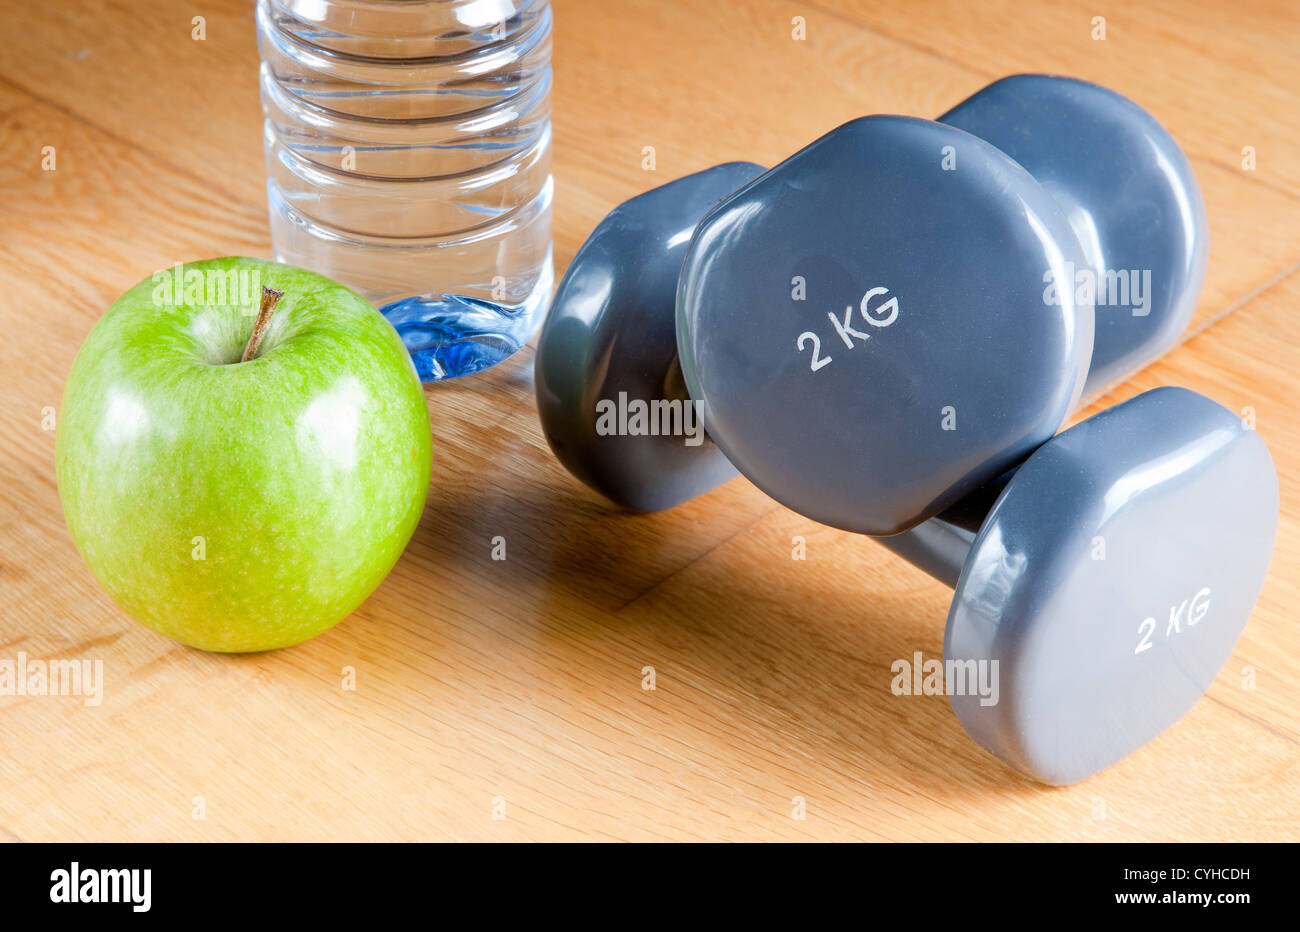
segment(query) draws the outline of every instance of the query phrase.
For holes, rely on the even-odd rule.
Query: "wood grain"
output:
[[[774,504],[742,479],[661,516],[622,514],[588,493],[553,460],[539,431],[531,395],[531,348],[486,375],[428,389],[436,455],[429,502],[413,541],[391,576],[351,619],[304,646],[268,655],[224,658],[182,648],[132,622],[97,587],[66,534],[53,477],[54,433],[41,428],[82,341],[104,308],[133,282],[178,260],[224,254],[269,255],[251,3],[209,0],[192,10],[161,0],[36,4],[0,0],[0,294],[0,372],[0,656],[103,659],[107,681],[103,705],[87,709],[77,698],[0,698],[0,839],[121,839],[1300,839],[1300,635],[1295,624],[1300,534],[1300,132],[1293,117],[1300,97],[1300,27],[1294,6],[1259,1],[1127,4],[1111,13],[1084,3],[708,2],[556,2],[555,219],[559,271],[603,214],[624,198],[727,158],[774,163],[840,122],[873,111],[934,116],[1000,74],[1033,69],[1081,75],[1133,97],[1164,121],[1187,151],[1206,195],[1212,234],[1210,273],[1187,343],[1094,403],[1092,411],[1159,384],[1182,384],[1255,414],[1282,477],[1283,515],[1272,572],[1246,634],[1210,692],[1179,725],[1130,759],[1077,787],[1050,790],[1024,780],[968,740],[942,698],[898,698],[889,693],[889,663],[897,657],[940,652],[949,592],[868,540],[815,525]],[[1089,38],[1093,15],[1108,15],[1107,40]],[[191,16],[206,16],[207,41],[190,40]],[[42,146],[56,147],[57,171],[41,171]],[[794,536],[807,538],[807,561],[789,559]],[[491,559],[493,536],[506,537],[508,560]],[[643,146],[655,146],[657,171],[641,170]],[[1256,170],[1240,167],[1244,145],[1257,147]],[[791,40],[794,16],[805,17],[807,41]],[[356,668],[357,690],[341,689],[343,668]],[[807,819],[791,818],[794,797],[806,799]],[[655,667],[656,690],[642,690],[644,667]]]

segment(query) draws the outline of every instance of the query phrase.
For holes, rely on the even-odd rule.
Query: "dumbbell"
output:
[[[622,505],[647,512],[673,506],[735,475],[733,462],[765,491],[794,509],[831,525],[872,534],[895,534],[941,511],[1014,465],[1056,430],[1080,397],[1085,373],[1089,395],[1167,349],[1186,326],[1203,279],[1207,239],[1203,203],[1186,159],[1168,134],[1137,105],[1105,89],[1069,79],[1021,74],[995,83],[941,117],[965,128],[894,117],[871,117],[845,124],[767,173],[749,162],[718,166],[634,198],[611,213],[584,244],[561,283],[539,345],[537,399],[555,453],[580,479]],[[711,440],[687,449],[660,435],[608,436],[595,403],[618,400],[623,392],[634,407],[653,398],[709,417]],[[1151,270],[1141,307],[1087,308],[1086,290],[1059,287],[1065,279],[1118,282],[1117,269]],[[774,235],[737,251],[711,248],[743,207],[749,229],[765,217]],[[744,301],[714,291],[726,278],[706,273],[725,262],[747,292]],[[1043,181],[1039,184],[1004,154],[965,132],[983,128]],[[675,301],[681,271],[683,325],[673,330],[660,310]],[[809,409],[788,403],[787,390],[823,398]],[[725,360],[694,359],[712,346]],[[686,382],[698,368],[704,379],[688,393]],[[802,203],[803,225],[785,224]],[[863,236],[844,231],[856,222],[870,228]],[[806,450],[826,452],[810,463]]]
[[[712,207],[698,224],[683,257],[676,302],[678,350],[688,394],[702,408],[711,438],[737,469],[779,502],[821,523],[873,535],[894,535],[942,511],[1010,468],[1055,433],[1081,396],[1097,344],[1096,388],[1168,347],[1184,328],[1198,296],[1205,263],[1205,219],[1195,178],[1176,144],[1150,116],[1117,94],[1082,82],[1032,74],[1001,80],[950,111],[938,122],[895,116],[861,117],[830,132]]]
[[[1176,722],[1209,687],[1229,656],[1258,599],[1270,563],[1278,521],[1279,495],[1275,469],[1264,442],[1232,412],[1198,393],[1163,386],[1092,416],[1046,442],[1013,472],[902,538],[898,552],[955,588],[944,639],[944,674],[952,707],[967,733],[990,752],[1035,779],[1058,786],[1078,782],[1131,754]],[[1000,700],[992,703],[970,684],[996,670]]]
[[[1077,426],[1040,449],[1010,483],[1007,472],[938,518],[890,541],[911,543],[895,549],[958,588],[945,641],[948,661],[985,660],[1008,664],[1014,700],[994,708],[952,699],[965,728],[993,752],[1041,780],[1070,783],[1122,757],[1171,724],[1202,693],[1234,643],[1262,583],[1276,521],[1276,478],[1264,446],[1225,410],[1192,393],[1165,388]],[[676,360],[677,338],[670,317],[680,262],[697,219],[718,201],[763,173],[759,166],[736,162],[690,176],[621,205],[596,229],[569,268],[538,346],[537,391],[543,426],[556,455],[589,485],[628,507],[655,511],[699,494],[735,474],[725,457],[692,423],[692,405]],[[1160,177],[1185,180],[1177,193],[1158,183],[1145,203],[1179,203],[1184,228],[1155,211],[1144,214],[1149,235],[1181,230],[1186,252],[1150,296],[1147,326],[1117,327],[1110,358],[1132,366],[1164,348],[1186,321],[1204,268],[1204,224],[1198,194],[1177,148],[1144,113],[1107,91],[1067,80],[1020,77],[997,83],[945,117],[960,117],[965,108],[1009,84],[1029,82],[1041,107],[1044,82],[1058,84],[1062,98],[1091,98],[1090,119],[1066,124],[1089,127],[1095,142],[1160,155]],[[1180,596],[1170,569],[1197,538],[1182,533],[1165,542],[1178,510],[1168,502],[1198,504],[1193,489],[1223,483],[1200,518],[1208,553],[1216,541],[1229,551],[1203,574],[1213,583],[1193,592],[1195,633],[1144,659],[1158,633],[1153,614],[1138,621],[1133,657],[1148,661],[1145,669],[1125,670],[1123,652],[1096,651],[1058,669],[1045,658],[1080,637],[1114,646],[1133,625],[1090,595],[1089,571],[1094,580],[1115,569],[1149,601],[1170,600],[1169,626],[1181,633],[1189,599]],[[685,434],[626,430],[645,410],[628,412],[627,398],[656,401],[685,422]],[[1131,705],[1095,698],[1117,692],[1090,675],[1108,674],[1131,692],[1144,682],[1158,687]],[[1065,503],[1058,517],[1087,516],[1086,503],[1104,503],[1090,536],[1086,520],[1054,532],[1053,508]],[[1105,222],[1091,223],[1098,254],[1112,243],[1141,241]],[[1069,615],[1051,596],[1076,598],[1080,614],[1096,608],[1091,635],[1081,614]],[[1088,540],[1090,563],[1070,572],[1079,540]],[[1106,100],[1119,101],[1110,134],[1101,132]],[[1068,674],[1084,687],[1049,689],[1054,677]],[[1092,217],[1116,218],[1122,208],[1092,206]],[[618,430],[597,429],[616,403]],[[1116,190],[1096,178],[1073,189]],[[1107,579],[1104,592],[1117,598],[1129,590]],[[1127,136],[1149,138],[1145,147],[1117,145]],[[1025,547],[1007,550],[1008,532],[1016,531]],[[1140,563],[1163,552],[1158,574]],[[1182,434],[1152,431],[1171,418]],[[1215,625],[1199,625],[1213,600]],[[1245,490],[1254,496],[1241,507],[1233,500]],[[1064,723],[1043,715],[1045,709],[1068,716]]]

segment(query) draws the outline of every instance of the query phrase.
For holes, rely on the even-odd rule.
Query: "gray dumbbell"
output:
[[[948,662],[995,661],[1006,666],[1015,699],[989,708],[953,698],[964,725],[980,742],[1029,774],[1049,782],[1070,782],[1117,760],[1170,725],[1204,689],[1225,658],[1248,616],[1266,569],[1276,519],[1276,479],[1264,446],[1252,432],[1235,437],[1226,460],[1184,458],[1183,469],[1151,469],[1172,454],[1144,427],[1152,445],[1132,441],[1125,433],[1161,411],[1172,414],[1186,435],[1217,435],[1236,418],[1207,400],[1181,390],[1163,390],[1094,418],[1047,444],[1029,462],[1049,464],[1019,474],[1014,485],[1006,469],[941,516],[886,542],[938,577],[958,586],[946,642]],[[543,427],[558,457],[592,487],[622,504],[642,510],[660,510],[708,490],[735,474],[728,460],[704,433],[676,360],[682,321],[671,318],[675,290],[689,285],[677,272],[698,217],[747,210],[751,218],[765,211],[765,198],[747,197],[777,172],[728,196],[763,170],[742,162],[691,175],[621,205],[597,229],[579,251],[556,296],[537,354],[537,393]],[[1214,636],[1198,635],[1176,643],[1167,658],[1133,672],[1154,681],[1175,678],[1184,655],[1195,656],[1208,676],[1187,677],[1187,689],[1162,692],[1133,714],[1129,724],[1113,719],[1117,707],[1094,699],[1091,711],[1068,689],[1058,695],[1058,709],[1074,710],[1080,727],[1040,731],[1022,725],[1055,672],[1016,645],[1050,643],[1043,634],[1078,637],[1080,619],[1035,601],[1078,585],[1085,574],[1068,574],[1062,561],[1083,539],[1105,551],[1106,531],[1092,534],[1086,522],[1059,528],[1048,509],[1020,522],[1040,533],[1000,606],[989,600],[988,586],[972,604],[970,580],[988,576],[985,570],[958,579],[968,554],[971,568],[989,566],[1001,524],[994,517],[1034,514],[1022,506],[1052,481],[1064,489],[1077,480],[1082,498],[1096,491],[1105,467],[1121,470],[1133,486],[1133,476],[1155,476],[1116,520],[1131,534],[1161,500],[1179,499],[1181,485],[1201,475],[1230,479],[1257,470],[1254,482],[1232,487],[1232,495],[1255,496],[1213,519],[1226,535],[1251,538],[1255,548],[1241,547],[1239,570],[1220,583]],[[1130,342],[1115,342],[1109,359],[1133,366],[1164,349],[1176,337],[1194,304],[1204,264],[1204,224],[1193,180],[1181,192],[1191,225],[1182,229],[1187,261],[1159,279],[1163,284],[1149,293],[1148,315],[1116,316],[1113,328]],[[731,353],[754,367],[754,379],[790,377],[774,362],[762,328],[752,342],[732,338],[727,328],[695,327],[696,355],[716,359]],[[1087,368],[1074,355],[1082,350],[1069,322],[1091,316],[1081,308],[1053,316],[1050,305],[1029,303],[1026,314],[1045,306],[1058,327],[1025,328],[1028,345],[1054,347],[1068,374],[1070,405]],[[698,232],[687,258],[704,266],[749,234],[724,216],[707,235],[733,237],[731,241],[705,246]],[[770,400],[755,418],[766,412],[785,423],[814,415],[817,396],[791,390],[782,411],[774,412]],[[1142,554],[1156,553],[1151,543],[1171,547],[1165,569],[1177,565],[1174,550],[1187,541],[1175,532],[1173,509],[1155,526]],[[985,616],[1003,620],[1009,640],[980,642],[972,632],[970,604],[982,606]],[[1092,437],[1097,463],[1091,484],[1085,475],[1050,465],[1082,458],[1078,437]],[[1127,622],[1123,617],[1101,619],[1099,637],[1111,646],[1124,640]],[[1179,228],[1171,219],[1147,212],[1149,237],[1165,236]],[[1111,222],[1091,224],[1099,244],[1128,242]],[[1062,79],[1060,94],[1081,93],[1094,103],[1109,92]],[[1105,667],[1110,654],[1102,650],[1089,658],[1089,671],[1124,676],[1123,666]],[[777,204],[804,192],[789,178],[769,198]],[[1121,571],[1136,558],[1131,550],[1092,569]],[[905,313],[896,305],[884,312],[889,295],[867,306],[881,320]],[[1137,584],[1153,579],[1149,566],[1128,576]],[[1124,215],[1121,209],[1092,208],[1092,215],[1109,217]],[[871,136],[890,136],[895,129],[876,123]],[[1150,586],[1150,597],[1162,600],[1168,587]],[[935,355],[921,346],[921,365],[931,365]],[[902,137],[921,121],[900,121]],[[815,459],[827,454],[812,444],[804,450]],[[1009,82],[999,82],[971,100],[979,100]],[[709,408],[711,432],[719,430],[716,412]],[[1149,169],[1171,179],[1168,164]],[[958,160],[973,144],[959,139]],[[1119,121],[1143,121],[1125,109]],[[824,491],[833,500],[839,489],[829,485]],[[1172,181],[1151,195],[1167,194]]]
[[[1208,688],[1227,660],[1259,596],[1272,555],[1279,510],[1278,479],[1266,445],[1238,416],[1200,394],[1168,386],[1147,392],[1081,422],[1043,444],[1010,475],[909,535],[924,568],[956,588],[944,641],[944,679],[952,706],[966,731],[992,753],[1037,780],[1054,784],[1076,783],[1127,756],[1173,725]],[[996,701],[990,702],[989,683],[997,683]]]
[[[1075,80],[1031,75],[997,81],[935,122],[887,115],[857,119],[824,136],[712,207],[696,227],[683,259],[676,302],[678,350],[689,395],[702,409],[711,438],[739,471],[781,503],[824,524],[875,535],[893,535],[937,514],[1010,468],[1056,432],[1081,396],[1097,343],[1095,386],[1164,350],[1186,326],[1203,278],[1206,249],[1205,215],[1194,176],[1177,145],[1150,115],[1113,92]]]
[[[924,121],[874,117],[843,126],[768,173],[748,162],[718,166],[646,193],[615,209],[581,247],[559,288],[539,343],[536,390],[543,424],[556,454],[581,480],[620,504],[647,512],[672,507],[736,475],[731,462],[699,429],[705,414],[738,467],[780,501],[827,524],[877,534],[896,533],[946,508],[1013,465],[1054,432],[1080,396],[1094,326],[1099,333],[1088,393],[1167,349],[1187,323],[1203,278],[1206,242],[1204,211],[1194,178],[1176,145],[1151,117],[1121,96],[1082,81],[1027,75],[998,81],[942,117],[970,128],[977,121],[1045,181],[1041,186],[1003,155],[964,133]],[[828,230],[865,202],[884,228],[903,228],[929,204],[929,226],[943,229],[948,216],[974,224],[952,189],[983,203],[992,228],[930,245],[902,236],[880,255],[969,300],[914,304],[895,291],[866,298],[869,310],[902,308],[888,327],[875,327],[817,296],[844,291],[867,296],[874,258],[840,257],[842,239],[788,235],[775,252],[803,273],[777,276],[776,302],[765,308],[726,298],[702,310],[698,300],[678,304],[684,316],[709,319],[675,329],[665,310],[674,305],[682,261],[702,273],[710,250],[689,240],[708,209],[714,232],[742,205],[775,209],[825,193],[803,190],[823,175],[818,147],[847,148],[867,168],[872,149],[854,138],[864,125],[880,156],[911,175],[920,200],[873,208],[867,187],[851,179],[841,193],[816,197],[816,229]],[[1093,312],[1066,293],[1058,305],[1047,305],[1046,270],[1059,271],[1042,232],[1050,214],[1080,277],[1105,281],[1104,261],[1140,270],[1155,267],[1138,316],[1128,307]],[[689,394],[678,361],[678,342],[689,360],[712,345],[732,366],[690,365],[705,382]],[[991,290],[972,286],[953,266],[956,256],[1006,283]],[[724,251],[747,279],[777,267],[770,255],[748,265],[736,245]],[[890,148],[928,127],[935,138],[902,156]],[[790,405],[786,390],[825,397],[821,406]],[[1009,255],[1008,239],[1028,240],[1030,257]],[[848,493],[827,493],[848,474],[857,480]],[[899,325],[914,315],[925,318],[902,338]],[[1019,190],[1043,209],[1032,217]],[[1083,233],[1069,236],[1062,215]],[[856,274],[864,284],[834,284]]]

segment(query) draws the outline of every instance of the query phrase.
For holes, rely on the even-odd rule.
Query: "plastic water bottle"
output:
[[[257,14],[270,223],[276,258],[328,275],[373,300],[400,332],[424,381],[432,381],[482,370],[513,354],[536,332],[549,302],[552,285],[550,134],[551,80],[551,13],[548,0],[259,0]]]

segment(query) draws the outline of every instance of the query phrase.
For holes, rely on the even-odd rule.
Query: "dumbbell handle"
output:
[[[1002,491],[1015,473],[1015,468],[973,493],[953,507],[901,534],[874,539],[950,588],[955,588],[977,534]]]
[[[955,588],[976,535],[975,531],[946,521],[941,517],[936,517],[903,534],[878,539],[880,543],[950,588]]]

